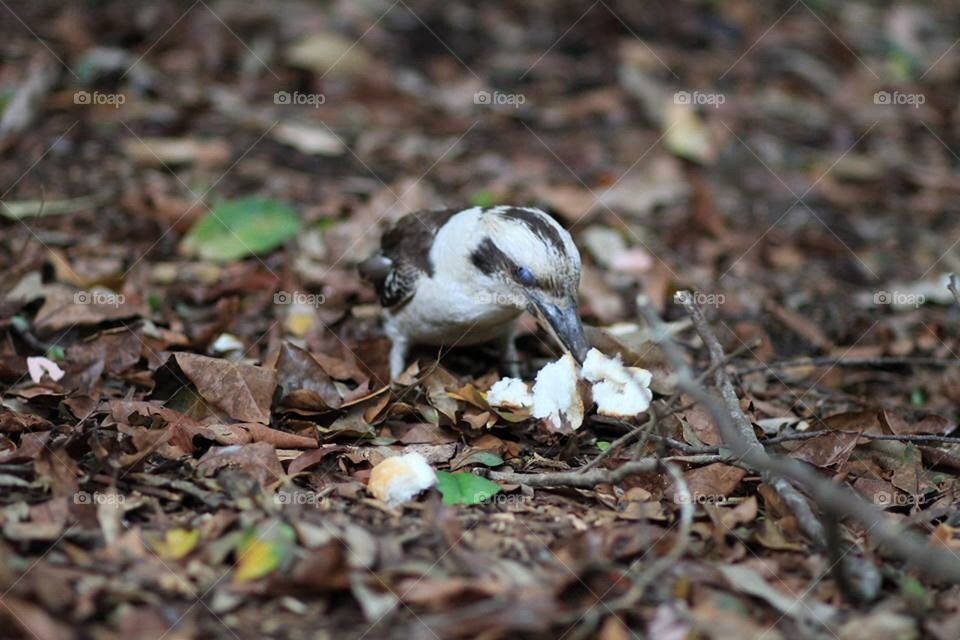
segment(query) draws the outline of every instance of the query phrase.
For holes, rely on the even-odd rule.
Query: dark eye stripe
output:
[[[472,263],[482,272],[487,275],[500,271],[512,274],[516,272],[517,266],[489,237],[484,239],[472,253],[471,258]]]
[[[518,265],[497,246],[490,238],[486,236],[470,255],[472,264],[480,271],[486,275],[491,275],[496,273],[530,287],[536,287],[540,289],[560,293],[563,283],[552,274],[544,280],[538,280],[531,271],[532,283],[523,282],[520,278],[519,269],[530,270],[525,267]]]
[[[504,218],[523,223],[536,235],[553,248],[562,256],[566,255],[566,247],[561,233],[552,222],[546,213],[515,207],[499,214]]]

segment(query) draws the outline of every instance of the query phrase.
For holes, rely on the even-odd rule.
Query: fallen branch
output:
[[[678,375],[678,386],[704,405],[716,421],[725,443],[737,457],[763,474],[794,512],[803,531],[820,547],[827,549],[826,532],[806,501],[790,482],[795,482],[804,488],[820,509],[839,519],[850,518],[860,523],[872,538],[891,553],[930,577],[960,584],[960,561],[947,550],[931,546],[921,537],[896,525],[879,509],[868,503],[847,487],[834,484],[792,458],[769,455],[753,433],[752,426],[742,411],[733,386],[724,370],[719,368],[715,378],[723,403],[695,382],[678,347],[665,335],[661,321],[648,305],[642,305],[642,310],[649,322],[656,325],[660,346]],[[722,361],[723,352],[719,342],[690,294],[685,291],[677,296],[692,319],[710,354],[711,361]],[[863,566],[855,568],[872,583],[876,569],[865,575]]]

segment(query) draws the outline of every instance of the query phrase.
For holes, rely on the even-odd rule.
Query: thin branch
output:
[[[788,433],[759,440],[762,445],[766,447],[787,442],[807,440],[830,435],[849,435],[870,440],[885,441],[893,441],[909,443],[934,443],[960,445],[960,437],[945,436],[929,434],[875,434],[858,431],[853,431],[830,429]],[[664,444],[667,448],[689,456],[719,453],[721,447],[706,445],[692,445],[669,437],[651,433],[649,439]],[[634,426],[617,419],[597,416],[591,420],[597,423],[620,426],[632,429],[625,435],[635,435]]]
[[[662,443],[669,448],[687,455],[693,455],[718,452],[718,447],[700,446],[691,445],[667,436],[655,433],[649,433],[648,438],[658,443]],[[627,430],[622,437],[610,444],[612,445],[602,454],[608,454],[615,444],[628,437],[632,439],[639,437],[639,431],[645,428],[646,424],[639,427],[619,419],[605,416],[595,415],[590,418],[591,423],[614,426]],[[586,471],[596,466],[596,461],[603,459],[598,455],[587,464],[578,469]],[[684,410],[681,408],[676,411]]]
[[[592,488],[601,483],[615,484],[632,474],[656,471],[662,462],[656,458],[644,458],[639,460],[629,461],[614,469],[595,469],[585,472],[578,470],[559,472],[550,472],[530,474],[522,473],[488,471],[487,475],[490,479],[509,484],[520,484],[532,487],[558,487],[563,486],[583,488]],[[663,458],[663,462],[672,461],[699,464],[706,464],[729,460],[727,456],[713,455]]]
[[[960,437],[943,436],[928,434],[905,434],[901,435],[889,434],[874,434],[863,432],[857,432],[841,430],[827,430],[814,431],[785,434],[760,441],[766,446],[791,441],[800,441],[833,434],[852,435],[872,440],[883,441],[893,441],[913,443],[927,443],[931,442],[947,444],[960,444]],[[710,453],[710,451],[697,451],[692,453]]]
[[[913,356],[901,357],[888,356],[874,357],[844,357],[840,358],[827,356],[813,358],[807,357],[770,363],[737,370],[738,375],[747,375],[759,372],[805,367],[828,367],[889,369],[900,366],[920,366],[938,368],[944,368],[960,366],[960,360],[952,358],[917,357]]]

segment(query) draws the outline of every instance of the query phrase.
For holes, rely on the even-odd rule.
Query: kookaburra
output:
[[[578,289],[581,267],[580,255],[569,233],[546,213],[536,208],[499,206],[408,213],[382,235],[380,251],[359,265],[361,275],[375,286],[384,310],[384,330],[391,340],[390,365],[391,379],[403,373],[409,348],[418,344],[442,346],[470,345],[499,339],[506,362],[517,362],[514,338],[516,321],[523,311],[530,311],[562,347],[582,363],[589,348],[578,312]]]

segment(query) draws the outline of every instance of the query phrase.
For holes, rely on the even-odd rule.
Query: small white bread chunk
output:
[[[404,455],[390,457],[385,459],[373,467],[367,486],[368,492],[376,498],[394,506],[404,503],[436,484],[437,480],[435,471],[421,453],[412,452]]]
[[[245,347],[243,343],[234,335],[227,333],[221,333],[210,347],[211,352],[218,354],[224,354],[236,351],[244,351]]]
[[[55,362],[45,357],[27,357],[27,363],[28,371],[31,378],[34,383],[39,383],[45,374],[49,376],[54,381],[59,381],[65,375],[65,371],[60,368]]]
[[[582,425],[585,411],[583,400],[579,392],[578,383],[577,365],[570,354],[565,354],[562,358],[545,366],[538,372],[533,389],[533,416],[546,421],[554,430],[561,431],[576,430]]]
[[[486,394],[487,403],[493,407],[509,409],[529,409],[533,406],[534,398],[528,384],[517,378],[505,377],[496,382]]]
[[[652,392],[648,389],[653,375],[648,371],[637,367],[625,367],[619,357],[609,357],[594,348],[589,351],[583,365],[581,373],[584,379],[592,383],[592,395],[600,415],[622,418],[635,416],[647,410],[652,400]]]

